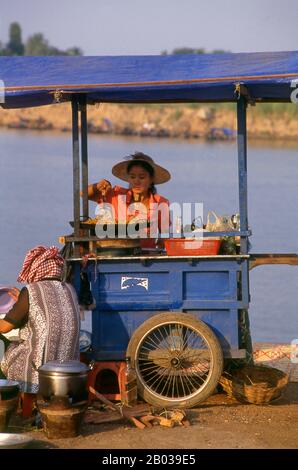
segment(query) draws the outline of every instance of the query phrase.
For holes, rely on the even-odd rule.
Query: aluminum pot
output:
[[[38,370],[39,376],[39,393],[45,400],[49,399],[53,396],[68,396],[74,401],[86,400],[87,396],[87,380],[89,368],[85,364],[78,361],[50,361],[41,366]]]
[[[1,433],[0,436],[0,449],[18,449],[27,447],[33,440],[31,437],[25,435],[8,433]]]
[[[10,380],[2,379],[0,379],[0,400],[8,400],[14,398],[18,396],[20,390],[20,386],[18,382]]]

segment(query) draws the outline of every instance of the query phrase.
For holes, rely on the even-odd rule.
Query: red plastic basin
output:
[[[185,256],[191,255],[198,256],[213,255],[217,255],[219,252],[221,240],[217,238],[209,238],[194,238],[190,239],[186,238],[176,238],[164,239],[164,242],[167,254],[170,256]]]

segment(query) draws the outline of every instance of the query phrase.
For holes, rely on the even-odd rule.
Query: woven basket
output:
[[[220,378],[219,383],[227,394],[234,397],[239,401],[257,404],[267,403],[281,396],[282,391],[288,382],[288,375],[277,369],[264,366],[247,366],[235,370],[230,373],[224,372]]]

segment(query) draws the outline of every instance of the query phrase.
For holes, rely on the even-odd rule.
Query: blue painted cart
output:
[[[240,348],[239,316],[248,306],[248,256],[178,257],[157,255],[153,256],[101,257],[88,263],[88,272],[96,302],[96,308],[93,312],[92,324],[93,330],[91,357],[96,361],[121,361],[127,354],[131,357],[137,373],[140,392],[144,399],[153,404],[167,406],[192,406],[205,399],[216,387],[223,368],[223,357],[230,358],[245,357],[246,350]]]
[[[246,121],[247,105],[270,101],[290,101],[293,96],[293,80],[298,79],[298,53],[294,51],[277,53],[125,57],[52,57],[0,58],[1,72],[5,87],[5,107],[23,107],[70,101],[72,108],[74,235],[64,238],[66,245],[65,253],[68,266],[73,268],[73,284],[79,291],[82,252],[94,251],[97,241],[80,222],[89,217],[87,192],[88,180],[87,105],[99,102],[153,103],[170,102],[235,102],[237,111],[237,130],[240,230],[236,232],[207,233],[208,236],[240,236],[240,253],[232,256],[205,256],[169,257],[164,254],[114,257],[101,255],[89,259],[87,269],[96,303],[92,319],[92,348],[90,359],[97,361],[121,361],[128,354],[136,370],[140,395],[150,403],[165,406],[193,406],[205,399],[212,393],[222,372],[224,358],[245,358],[248,347],[241,330],[249,304],[249,268],[266,263],[280,263],[297,264],[297,255],[252,255],[248,253],[247,166]],[[83,196],[81,208],[80,190]]]

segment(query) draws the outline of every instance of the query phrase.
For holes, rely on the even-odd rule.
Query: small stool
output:
[[[92,369],[88,375],[88,391],[90,386],[91,386],[103,395],[110,400],[121,400],[121,379],[122,371],[126,366],[125,362],[121,361],[108,361],[104,362],[95,362]],[[113,385],[104,383],[104,378],[113,378],[114,374],[114,381]],[[94,399],[94,396],[89,392],[89,403]],[[105,377],[104,376],[105,372],[109,374]],[[114,390],[110,391],[112,387]]]

